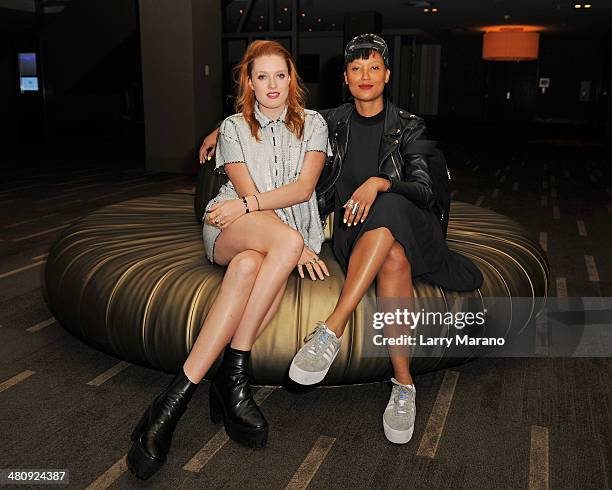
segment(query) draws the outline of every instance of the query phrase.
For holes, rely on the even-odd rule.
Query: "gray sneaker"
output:
[[[404,444],[410,441],[412,437],[414,428],[416,409],[416,405],[415,401],[416,395],[416,390],[414,385],[400,385],[395,378],[391,378],[393,385],[392,392],[387,406],[383,415],[383,426],[385,435],[388,440],[397,444]]]
[[[289,371],[289,377],[297,383],[304,385],[310,385],[315,384],[323,380],[339,351],[343,337],[337,338],[334,332],[328,329],[325,323],[320,321],[317,325],[316,329],[305,339],[305,345],[297,352],[292,361]]]

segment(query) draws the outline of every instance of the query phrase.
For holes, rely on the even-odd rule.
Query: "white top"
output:
[[[319,151],[332,155],[331,148],[328,141],[328,131],[326,122],[318,112],[306,109],[303,136],[300,140],[288,129],[284,121],[287,111],[287,107],[276,121],[271,120],[260,111],[258,102],[255,104],[255,116],[261,126],[259,143],[251,134],[249,125],[241,113],[235,114],[225,119],[221,125],[216,150],[216,161],[215,170],[224,175],[224,165],[228,163],[244,162],[257,189],[261,193],[275,189],[297,180],[307,151]],[[275,210],[281,220],[301,233],[307,246],[315,252],[319,254],[324,236],[317,205],[316,195],[313,191],[310,201]],[[220,201],[238,198],[233,184],[229,181],[222,185],[217,195],[206,205],[206,211]],[[204,238],[207,257],[212,261],[215,241],[221,230],[204,223]]]

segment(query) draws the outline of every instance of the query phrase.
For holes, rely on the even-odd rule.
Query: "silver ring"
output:
[[[350,209],[352,209],[354,205],[354,202],[351,198],[347,203],[347,207]]]
[[[360,205],[359,203],[355,203],[353,207],[352,206],[352,210],[351,214],[354,215],[355,215]]]

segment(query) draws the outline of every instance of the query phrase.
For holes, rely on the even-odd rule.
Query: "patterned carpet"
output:
[[[48,248],[65,225],[99,207],[133,197],[169,192],[193,193],[194,177],[145,172],[131,153],[109,146],[100,152],[60,148],[47,153],[3,152],[5,176],[0,187],[1,218],[0,301],[0,469],[69,469],[70,488],[383,488],[610,488],[612,481],[612,359],[480,359],[458,367],[417,377],[417,421],[412,442],[400,447],[387,442],[381,430],[381,417],[390,389],[385,383],[292,392],[285,389],[258,388],[257,395],[271,426],[268,448],[253,451],[229,441],[222,428],[209,422],[207,386],[200,387],[177,430],[167,465],[147,483],[135,480],[125,467],[124,456],[129,446],[129,433],[143,409],[172,376],[120,361],[87,346],[66,332],[53,319],[45,303],[41,277]],[[438,127],[453,175],[454,199],[489,207],[521,222],[539,241],[550,257],[552,296],[612,296],[611,226],[612,206],[608,157],[598,145],[560,143],[550,137],[532,137],[528,130],[515,137],[479,135],[478,140]]]

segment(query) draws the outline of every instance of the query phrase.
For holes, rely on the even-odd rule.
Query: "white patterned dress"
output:
[[[297,180],[307,151],[320,151],[331,155],[327,125],[324,119],[318,112],[306,109],[303,136],[300,140],[288,129],[284,121],[287,112],[286,108],[277,120],[271,120],[260,111],[258,103],[255,105],[255,116],[261,126],[259,143],[251,134],[249,125],[240,112],[225,119],[220,127],[215,157],[216,161],[215,170],[224,175],[223,166],[228,163],[244,162],[259,193],[270,191]],[[324,236],[317,205],[316,196],[314,192],[309,201],[275,210],[280,219],[285,223],[301,233],[307,246],[316,253],[320,252]],[[214,247],[221,230],[203,221],[203,237],[206,257],[214,263]],[[224,200],[239,198],[232,183],[228,180],[220,189],[217,195],[207,204],[204,219],[213,205]]]

